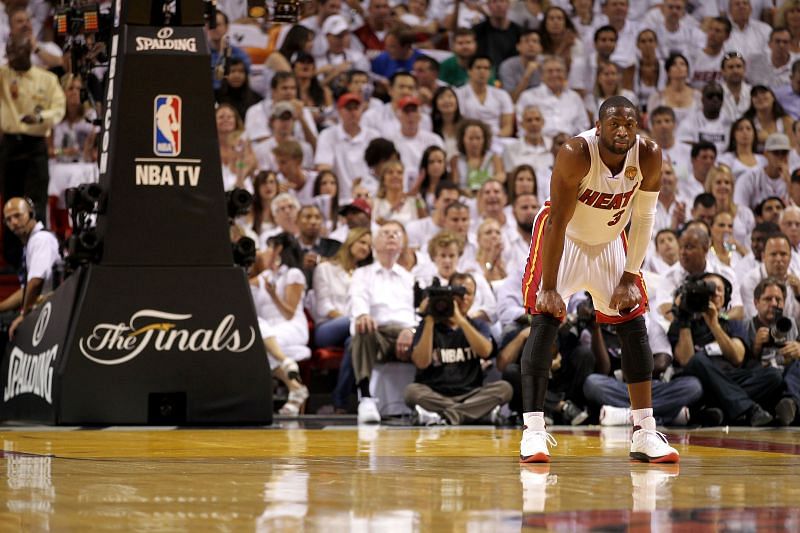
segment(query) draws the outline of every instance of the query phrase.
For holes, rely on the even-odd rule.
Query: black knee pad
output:
[[[533,316],[531,327],[531,333],[523,349],[520,364],[522,375],[549,376],[553,355],[552,345],[556,340],[558,329],[561,322],[557,319],[549,315],[538,314]]]
[[[637,383],[651,380],[654,366],[653,355],[649,344],[644,317],[640,316],[629,321],[616,325],[616,331],[621,345],[621,365],[626,383]]]

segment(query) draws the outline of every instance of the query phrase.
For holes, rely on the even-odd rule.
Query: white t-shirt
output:
[[[382,105],[375,108],[371,107],[362,115],[361,122],[361,127],[368,127],[378,131],[381,137],[388,138],[396,132],[400,130],[400,123],[390,101]],[[432,123],[430,115],[423,112],[419,128],[425,131],[432,131]]]
[[[732,30],[730,36],[725,45],[726,50],[736,50],[744,54],[750,52],[768,49],[768,44],[769,38],[772,28],[767,24],[758,20],[751,19],[744,28],[739,28],[736,23],[732,23]]]
[[[727,116],[721,113],[716,119],[710,119],[706,118],[701,110],[695,110],[684,119],[679,126],[676,133],[676,141],[693,144],[701,141],[707,141],[713,143],[716,147],[718,154],[722,153],[727,149],[728,144],[731,121]]]
[[[350,61],[352,69],[369,72],[371,68],[370,62],[363,53],[351,49],[347,49],[340,54],[331,53],[326,50],[324,53],[315,57],[316,69],[329,65],[335,66]],[[358,40],[353,37],[350,38],[353,40]]]
[[[408,246],[418,250],[424,254],[427,254],[427,246],[430,239],[443,229],[435,224],[431,217],[425,217],[409,222],[406,226],[406,231],[408,238]]]
[[[454,90],[458,98],[461,115],[466,118],[481,120],[491,127],[492,135],[496,135],[500,132],[501,115],[514,114],[514,104],[509,94],[503,90],[495,87],[487,86],[487,93],[484,101],[482,104],[469,83]]]
[[[251,142],[251,149],[257,160],[259,170],[273,170],[277,169],[277,164],[273,152],[278,143],[274,136],[269,138],[255,142]],[[309,168],[313,167],[314,161],[314,151],[310,144],[302,140],[292,139],[300,144],[303,152],[303,156],[302,167]]]
[[[738,101],[735,99],[733,94],[724,82],[721,84],[723,91],[723,106],[722,113],[726,115],[732,122],[741,117],[749,108],[751,104],[751,100],[750,96],[751,86],[746,82],[742,82]]]
[[[653,9],[648,12],[642,24],[646,27],[654,30],[657,36],[660,56],[666,58],[676,52],[688,57],[692,56],[698,48],[702,48],[706,41],[706,35],[699,28],[698,22],[689,15],[685,15],[679,22],[677,31],[671,32],[667,29],[663,13],[660,9]]]
[[[738,205],[744,205],[754,209],[760,202],[769,197],[773,197],[785,198],[787,194],[787,186],[786,181],[780,178],[774,179],[770,178],[765,172],[763,167],[755,170],[744,173],[737,181],[734,192],[734,202]]]
[[[561,131],[570,135],[576,135],[582,131],[587,130],[590,126],[588,118],[583,101],[579,94],[573,90],[567,88],[558,95],[554,94],[546,85],[543,84],[535,88],[526,90],[520,95],[516,105],[517,115],[517,123],[521,123],[522,115],[525,108],[532,105],[538,106],[544,118],[545,123],[542,132],[545,136],[551,139]]]
[[[269,127],[269,118],[271,114],[273,103],[271,100],[266,99],[248,108],[245,117],[245,130],[248,138],[252,141],[263,140],[271,135],[271,130]],[[308,108],[303,108],[303,120],[316,137],[318,133],[315,121],[311,112]],[[298,139],[305,139],[305,136],[302,123],[296,119],[295,121],[293,135]]]
[[[41,222],[37,222],[25,246],[24,256],[27,267],[26,278],[26,283],[35,278],[43,280],[42,294],[49,292],[53,289],[52,270],[53,266],[60,258],[58,241],[52,233],[44,230],[44,226]]]
[[[302,187],[298,189],[293,189],[286,178],[282,173],[278,173],[277,176],[278,182],[284,184],[289,185],[289,192],[295,196],[299,202],[301,206],[309,205],[313,204],[313,188],[315,179],[317,173],[312,171],[302,171],[306,178],[306,179]]]
[[[765,85],[773,89],[790,83],[791,71],[791,66],[800,56],[800,54],[791,53],[787,63],[779,67],[774,66],[772,60],[772,55],[770,50],[758,51],[747,57],[746,78],[752,84]]]
[[[354,180],[361,178],[362,182],[373,181],[371,172],[364,159],[364,152],[371,141],[381,135],[371,128],[362,127],[361,131],[354,137],[350,137],[339,124],[323,130],[318,138],[315,159],[315,165],[330,165],[339,180],[339,206],[349,203],[352,197],[352,187]]]
[[[405,185],[406,190],[415,182],[419,172],[421,158],[425,150],[430,146],[444,147],[443,139],[438,135],[432,132],[428,131],[419,130],[416,136],[412,137],[406,137],[399,130],[389,138],[394,144],[401,157],[401,160],[404,166],[407,179]]]
[[[691,67],[690,71],[689,84],[700,91],[709,81],[716,81],[720,84],[722,80],[721,71],[721,63],[725,53],[724,47],[716,55],[709,55],[704,51],[704,47],[697,47],[692,55],[687,56],[690,62]]]

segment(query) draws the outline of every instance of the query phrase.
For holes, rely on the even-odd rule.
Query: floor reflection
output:
[[[519,432],[489,428],[448,429],[346,428],[308,431],[297,426],[274,431],[242,430],[107,432],[0,432],[4,450],[0,455],[1,531],[130,530],[165,531],[193,530],[246,531],[517,531],[528,528],[562,531],[600,530],[623,527],[643,531],[671,531],[698,527],[704,530],[800,530],[800,463],[795,450],[800,444],[800,432],[711,432],[671,435],[683,458],[678,465],[644,465],[627,460],[628,430],[561,432],[553,462],[547,465],[519,465],[516,460]]]

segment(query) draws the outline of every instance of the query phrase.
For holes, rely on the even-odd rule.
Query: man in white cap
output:
[[[322,26],[321,31],[327,42],[327,49],[315,57],[318,74],[323,77],[323,83],[327,85],[338,76],[351,70],[358,70],[369,71],[371,66],[369,61],[363,53],[353,50],[350,46],[351,33],[347,22],[342,15],[334,15],[327,18]]]
[[[322,131],[319,138],[315,155],[315,163],[317,171],[332,170],[338,178],[339,196],[340,205],[352,199],[352,189],[354,184],[363,182],[370,179],[371,173],[369,168],[364,159],[364,153],[370,142],[380,136],[379,132],[365,124],[361,125],[361,119],[363,112],[363,101],[360,95],[352,93],[345,93],[338,98],[337,103],[339,123]]]
[[[742,205],[747,205],[752,209],[765,199],[771,197],[786,198],[790,179],[788,159],[791,146],[789,139],[784,133],[773,133],[768,136],[765,144],[764,153],[768,163],[765,167],[752,170],[741,175],[737,181],[734,196],[734,203]]]

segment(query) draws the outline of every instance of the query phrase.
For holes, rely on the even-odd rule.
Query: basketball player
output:
[[[555,439],[545,431],[543,409],[552,356],[552,347],[558,328],[566,313],[566,301],[577,291],[587,290],[592,296],[598,322],[615,324],[622,349],[622,370],[629,389],[634,427],[630,457],[647,462],[678,462],[678,454],[656,430],[651,401],[652,354],[649,347],[643,314],[647,311],[647,297],[640,272],[653,226],[660,183],[661,150],[653,141],[637,136],[638,116],[635,106],[623,96],[612,96],[601,105],[595,128],[568,140],[558,153],[551,179],[551,199],[538,213],[534,226],[529,256],[522,284],[524,304],[533,317],[531,333],[524,348],[521,361],[524,429],[520,450],[520,462],[550,462],[548,443],[555,445]],[[631,225],[628,235],[623,231],[630,219]]]

